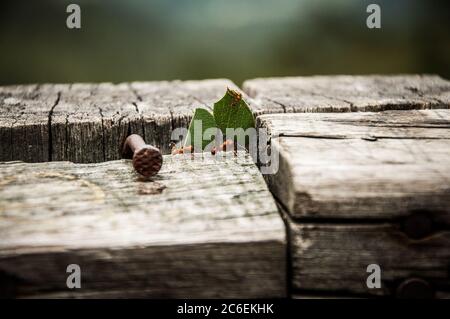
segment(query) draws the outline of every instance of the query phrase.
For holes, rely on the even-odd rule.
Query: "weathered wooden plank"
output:
[[[2,87],[0,91],[0,135],[1,141],[0,160],[23,160],[33,162],[52,160],[69,160],[77,162],[96,162],[121,158],[117,147],[128,133],[143,133],[149,143],[157,144],[166,154],[170,151],[169,147],[171,130],[176,127],[187,126],[194,108],[198,106],[210,107],[214,101],[220,98],[227,87],[237,88],[231,81],[219,79],[200,81],[147,82],[115,85],[111,84],[37,85]],[[449,82],[435,76],[367,76],[361,77],[339,76],[334,77],[281,78],[277,79],[256,79],[245,82],[244,88],[256,100],[246,97],[255,114],[285,112],[371,110],[415,108],[449,108]]]
[[[243,83],[243,90],[263,109],[262,113],[303,112],[338,112],[361,111],[381,111],[386,110],[450,108],[450,82],[434,75],[403,75],[389,76],[373,75],[371,76],[321,76],[301,77],[267,78],[248,80]]]
[[[215,80],[123,83],[119,84],[103,83],[82,83],[75,84],[14,86],[0,87],[0,161],[23,160],[29,162],[64,160],[86,163],[120,159],[120,146],[128,134],[135,133],[143,135],[148,143],[158,146],[165,154],[170,153],[171,134],[173,129],[180,127],[187,127],[195,108],[200,107],[209,108],[225,94],[227,87],[238,89],[231,81],[224,79]]]
[[[187,127],[195,107],[201,107],[210,106],[224,94],[227,87],[235,87],[231,81],[223,79],[215,80],[193,81],[134,82],[115,85],[106,83],[98,84],[74,84],[69,91],[61,96],[60,102],[55,109],[51,122],[58,128],[52,129],[53,135],[53,144],[62,149],[55,152],[54,160],[70,160],[76,162],[98,162],[120,158],[120,147],[127,135],[134,133],[140,134],[145,137],[146,142],[159,147],[163,153],[170,153],[171,134],[173,129],[180,127]]]
[[[122,119],[126,118],[137,119],[135,108],[132,104],[134,96],[126,84],[116,85],[108,83],[101,84],[74,84],[68,85],[65,91],[60,96],[60,100],[53,110],[50,123],[51,135],[51,160],[69,160],[75,162],[97,162],[117,158],[120,141],[108,145],[117,135],[112,124],[116,118],[117,130],[121,131],[122,135],[126,135],[127,123],[122,124]],[[103,111],[107,113],[108,119],[103,119]],[[105,156],[108,149],[108,155],[112,152],[114,156]],[[107,149],[106,144],[112,148]],[[110,131],[105,130],[106,126]]]
[[[56,85],[25,85],[21,86],[10,86],[0,87],[0,160],[7,161],[19,159],[30,162],[49,161],[48,137],[49,135],[48,130],[49,114],[54,106],[57,102],[59,97],[58,93],[62,86]]]
[[[443,291],[450,291],[450,281],[448,277],[448,263],[450,259],[450,231],[442,230],[420,240],[415,240],[408,238],[397,224],[332,224],[296,223],[291,220],[289,224],[291,260],[292,264],[292,283],[294,291],[327,292],[331,295],[333,291],[342,294],[368,296],[372,295],[395,296],[400,283],[409,278],[419,277],[431,284],[435,292],[441,292],[435,297],[442,297]],[[381,288],[371,289],[367,287],[366,281],[369,275],[366,267],[371,264],[378,264],[381,269]]]
[[[9,294],[21,297],[43,296],[100,297],[177,297],[181,298],[208,297],[282,297],[286,295],[285,234],[284,226],[264,181],[255,165],[247,155],[241,153],[237,156],[225,159],[206,157],[192,159],[183,155],[165,156],[161,172],[151,181],[141,180],[133,171],[130,162],[125,160],[93,164],[74,164],[66,162],[55,162],[32,164],[17,162],[0,164],[0,271],[2,292],[9,286]],[[80,265],[82,274],[82,289],[70,291],[66,286],[66,266],[72,263]]]
[[[280,200],[294,218],[394,219],[418,211],[426,211],[435,222],[450,224],[450,142],[450,110],[424,110],[422,111],[390,111],[378,113],[368,113],[265,115],[258,118],[258,126],[267,127],[272,134],[272,147],[280,151],[280,168],[275,175],[266,175],[271,190]]]
[[[448,110],[413,110],[409,111],[400,111],[366,112],[362,114],[357,112],[344,114],[324,113],[292,114],[288,116],[281,114],[275,114],[261,117],[261,121],[269,129],[271,134],[277,136],[302,137],[338,139],[382,138],[405,138],[416,139],[431,138],[429,139],[449,138],[450,120]],[[297,121],[301,120],[301,124]]]
[[[137,99],[129,84],[125,83],[119,84],[101,83],[99,84],[73,84],[62,94],[59,102],[53,112],[51,119],[52,141],[52,160],[70,160],[76,162],[98,162],[117,159],[121,158],[120,150],[124,140],[129,134],[134,133],[144,136],[145,124],[136,106]],[[152,112],[147,119],[149,123],[153,123],[165,115],[158,112]],[[155,145],[160,145],[160,141],[156,141]],[[145,85],[153,85],[151,82]]]

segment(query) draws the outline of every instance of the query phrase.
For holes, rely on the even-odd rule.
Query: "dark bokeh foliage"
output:
[[[44,0],[37,1],[3,0],[0,5],[0,84],[43,82],[79,82],[190,79],[226,77],[239,83],[248,78],[267,76],[325,74],[406,73],[435,73],[450,78],[450,2],[446,0],[438,1],[413,0],[379,1],[343,0],[288,0],[280,1],[258,0],[126,0],[82,0],[78,1]],[[66,26],[66,6],[70,3],[80,4],[82,11],[82,29],[70,31]],[[365,22],[367,17],[366,6],[374,1],[382,8],[382,29],[367,29]]]

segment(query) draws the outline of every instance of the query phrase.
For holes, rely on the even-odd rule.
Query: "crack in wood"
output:
[[[57,96],[55,102],[51,108],[48,114],[48,161],[52,161],[53,151],[52,129],[52,118],[54,110],[57,106],[58,105],[61,98],[61,92],[60,90],[57,94]]]

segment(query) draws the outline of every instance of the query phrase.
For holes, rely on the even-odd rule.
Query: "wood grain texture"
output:
[[[280,152],[280,168],[276,174],[266,176],[271,190],[294,218],[369,219],[393,219],[411,214],[416,211],[426,211],[435,222],[450,224],[450,139],[450,110],[417,110],[415,111],[389,111],[377,113],[305,114],[286,115],[282,114],[264,115],[258,118],[258,126],[267,128],[273,134],[271,146]]]
[[[0,160],[9,161],[20,158],[25,161],[32,162],[45,161],[49,160],[49,131],[48,126],[49,118],[49,114],[51,110],[57,102],[59,97],[58,92],[62,87],[58,85],[23,85],[19,86],[14,86],[0,87]]]
[[[135,175],[129,160],[113,161],[97,164],[74,164],[66,162],[54,162],[33,164],[18,162],[0,163],[0,286],[12,295],[22,297],[168,297],[191,298],[216,297],[283,297],[286,293],[286,246],[284,226],[264,181],[255,165],[247,155],[240,153],[238,157],[222,158],[203,157],[192,159],[183,155],[165,156],[162,171],[151,181],[142,180]],[[66,286],[66,266],[72,263],[80,265],[82,273],[82,289],[69,291]]]
[[[322,112],[376,111],[408,109],[428,109],[443,108],[448,109],[450,105],[450,82],[434,75],[406,75],[384,76],[379,75],[365,76],[343,76],[324,76],[265,78],[248,80],[243,83],[243,90],[261,107],[261,113],[273,113]]]
[[[135,133],[144,135],[147,142],[161,148],[164,153],[170,153],[170,136],[174,128],[187,126],[196,107],[211,108],[212,104],[222,97],[227,87],[238,89],[231,81],[223,79],[198,81],[142,82],[116,84],[106,83],[95,84],[39,85],[8,86],[0,88],[0,161],[20,160],[35,162],[58,160],[68,160],[76,162],[98,162],[120,158],[119,148],[127,134]],[[243,94],[254,114],[289,112],[314,112],[428,108],[449,108],[449,82],[435,76],[323,76],[321,77],[256,79],[244,82],[244,89],[250,96]]]
[[[53,110],[50,119],[52,161],[69,160],[75,162],[96,162],[120,158],[119,147],[129,131],[134,131],[138,134],[142,134],[140,118],[133,103],[135,99],[133,92],[129,89],[128,84],[121,84],[115,85],[108,83],[100,84],[69,84],[60,95],[60,100]]]
[[[420,240],[412,240],[405,235],[397,224],[393,223],[373,224],[351,224],[325,223],[321,224],[307,223],[296,223],[291,220],[289,224],[291,260],[292,264],[292,287],[299,294],[327,293],[332,296],[334,292],[344,296],[395,296],[399,284],[404,280],[415,277],[422,278],[431,284],[436,293],[436,298],[444,298],[444,291],[450,291],[450,281],[448,275],[450,256],[450,230],[442,230]],[[369,274],[366,267],[371,264],[378,264],[381,269],[381,289],[368,289],[366,282]]]
[[[171,133],[174,128],[187,127],[193,114],[193,110],[198,107],[211,108],[214,102],[218,100],[225,94],[227,87],[238,89],[231,81],[223,79],[214,80],[184,81],[139,82],[115,84],[109,83],[82,83],[54,85],[50,84],[0,87],[0,161],[22,160],[27,162],[58,161],[68,160],[79,163],[89,163],[120,159],[120,147],[127,135],[134,133],[144,136],[147,143],[157,146],[166,154],[170,152]]]

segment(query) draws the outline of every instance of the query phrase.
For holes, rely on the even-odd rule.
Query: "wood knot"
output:
[[[433,232],[433,222],[426,213],[422,212],[416,212],[405,218],[403,222],[402,228],[404,233],[409,237],[413,239],[421,239],[429,235]]]
[[[434,290],[430,284],[426,281],[422,279],[418,278],[410,278],[402,282],[398,287],[396,293],[396,297],[400,299],[432,299],[436,296]]]

